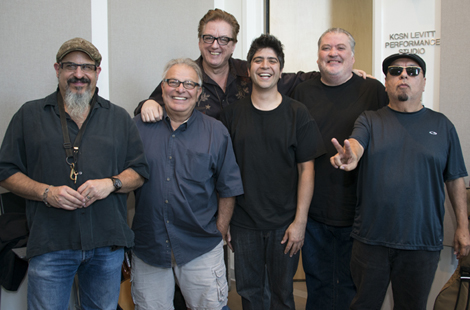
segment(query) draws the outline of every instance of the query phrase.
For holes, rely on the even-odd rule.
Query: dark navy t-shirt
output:
[[[444,185],[445,181],[467,176],[459,140],[454,125],[442,114],[425,108],[413,113],[402,113],[385,107],[375,112],[365,112],[357,120],[351,137],[357,140],[365,149],[361,162],[358,183],[358,201],[352,235],[355,239],[368,244],[385,246],[399,249],[435,251],[442,249],[445,190]]]

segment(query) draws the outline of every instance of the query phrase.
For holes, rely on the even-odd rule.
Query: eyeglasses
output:
[[[190,81],[180,81],[176,79],[164,79],[163,81],[167,83],[170,87],[174,88],[178,88],[182,83],[185,89],[191,90],[195,88],[196,87],[200,86],[200,84]]]
[[[420,67],[412,66],[408,67],[394,66],[389,66],[388,69],[389,74],[393,76],[400,76],[402,73],[404,69],[405,69],[408,76],[413,77],[418,76],[421,70],[421,68]]]
[[[66,70],[67,71],[76,71],[78,67],[80,67],[82,71],[89,73],[96,71],[97,67],[95,64],[78,64],[71,62],[63,62],[65,63],[60,63],[60,66],[61,68]]]
[[[217,40],[219,45],[223,46],[228,44],[231,41],[235,41],[233,40],[235,39],[224,36],[219,37],[215,37],[211,35],[202,35],[202,39],[204,43],[211,44],[213,44],[214,41]]]

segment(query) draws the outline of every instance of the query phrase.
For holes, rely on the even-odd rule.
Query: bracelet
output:
[[[52,185],[48,185],[50,186],[46,188],[43,194],[43,200],[44,204],[48,207],[52,207],[51,206],[47,201],[47,197],[50,187],[52,187]]]

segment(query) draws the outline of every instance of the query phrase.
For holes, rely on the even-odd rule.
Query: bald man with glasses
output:
[[[354,240],[351,263],[351,273],[358,292],[352,302],[350,309],[380,309],[388,286],[391,281],[395,309],[425,310],[429,293],[442,249],[445,188],[446,186],[457,220],[457,227],[454,239],[454,252],[458,258],[468,255],[470,247],[464,178],[467,174],[456,129],[444,115],[424,107],[421,101],[426,82],[426,64],[422,58],[414,54],[393,54],[383,61],[383,71],[386,76],[385,85],[389,100],[389,105],[377,111],[364,112],[357,120],[350,138],[344,141],[344,148],[335,139],[331,139],[338,153],[330,159],[333,166],[348,172],[359,166],[358,201],[352,233]]]

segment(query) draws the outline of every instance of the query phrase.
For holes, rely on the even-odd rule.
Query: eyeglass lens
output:
[[[417,76],[419,75],[421,68],[419,67],[413,67],[415,66],[407,67],[394,66],[388,68],[388,72],[393,76],[397,76],[401,75],[404,69],[406,70],[408,76],[412,77]]]
[[[184,88],[189,90],[193,89],[197,86],[199,86],[199,84],[191,81],[180,81],[176,79],[167,79],[163,80],[171,87],[176,88],[178,88],[180,84],[184,84],[183,85]]]
[[[215,37],[210,35],[203,35],[202,37],[204,42],[208,44],[212,44],[215,40],[217,40],[219,45],[227,45],[232,39],[228,37],[223,36],[219,37]]]
[[[71,62],[63,62],[65,63],[61,63],[62,68],[68,71],[76,71],[78,67],[80,67],[82,71],[89,72],[96,71],[96,65],[92,64],[78,64]]]

